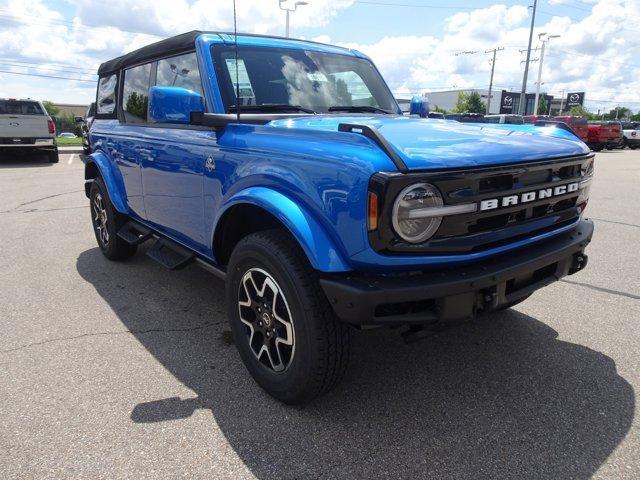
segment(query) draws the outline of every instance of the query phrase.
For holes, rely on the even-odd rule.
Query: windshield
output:
[[[331,107],[352,107],[352,111],[359,109],[382,113],[398,113],[397,105],[387,86],[371,62],[363,58],[296,49],[265,47],[240,47],[238,51],[237,72],[234,46],[214,46],[212,54],[226,112],[236,110],[236,72],[241,109],[258,108],[263,105],[299,107],[318,113],[327,113]]]

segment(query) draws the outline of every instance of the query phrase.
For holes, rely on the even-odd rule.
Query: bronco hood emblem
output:
[[[550,187],[518,194],[481,200],[479,210],[484,211],[526,203],[562,195],[569,193],[576,192],[579,188],[579,182],[576,182],[554,187]]]

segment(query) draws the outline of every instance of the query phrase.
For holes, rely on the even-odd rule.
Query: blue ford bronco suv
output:
[[[422,332],[482,313],[513,306],[536,290],[587,265],[584,250],[593,233],[592,222],[582,218],[593,173],[593,155],[581,140],[561,128],[493,124],[477,125],[403,115],[389,89],[371,60],[357,51],[312,42],[270,37],[194,31],[155,43],[100,65],[95,118],[89,133],[93,153],[86,158],[86,193],[90,200],[91,220],[99,247],[108,259],[121,260],[134,255],[139,244],[152,240],[145,253],[172,270],[196,262],[226,281],[227,316],[239,354],[255,381],[270,394],[285,403],[304,403],[333,387],[345,374],[353,329],[404,325],[408,341]]]

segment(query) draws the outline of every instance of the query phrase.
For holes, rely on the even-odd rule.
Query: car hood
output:
[[[569,132],[553,127],[536,127],[527,125],[473,124],[446,120],[430,119],[391,115],[318,115],[289,118],[270,122],[269,127],[314,130],[337,131],[340,123],[359,124],[376,127],[397,152],[409,169],[433,169],[497,165],[524,161],[543,160],[589,153],[588,147],[579,139]]]

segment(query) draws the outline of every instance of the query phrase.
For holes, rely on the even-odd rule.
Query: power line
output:
[[[52,71],[54,73],[68,73],[65,67],[51,67],[43,66],[47,63],[37,64],[26,64],[26,62],[16,62],[18,63],[7,62],[3,60],[0,60],[0,64],[4,66],[10,66],[22,68],[32,68],[42,70]],[[83,71],[79,71],[78,74],[91,75],[98,75],[95,73],[91,73],[87,70]]]
[[[1,63],[6,63],[10,62],[20,64],[28,67],[35,66],[47,65],[53,68],[77,70],[83,73],[91,74],[95,74],[97,69],[92,69],[70,65],[62,63],[52,62],[44,60],[37,62],[30,62],[19,60],[12,58],[4,60],[0,60]]]
[[[24,73],[5,70],[0,70],[0,73],[12,74],[14,75],[29,76],[42,77],[47,78],[58,79],[71,80],[79,82],[90,83],[95,84],[96,80],[83,79],[68,77],[49,75],[38,74],[30,73]]]
[[[163,36],[154,34],[129,30],[114,26],[109,25],[89,24],[84,23],[80,25],[64,20],[42,19],[35,19],[30,17],[15,15],[6,11],[0,10],[0,18],[18,23],[31,24],[38,24],[52,26],[64,26],[72,29],[79,30],[91,31],[96,28],[112,28],[116,29],[120,32],[128,33],[134,35],[145,35],[160,38],[164,38]]]

